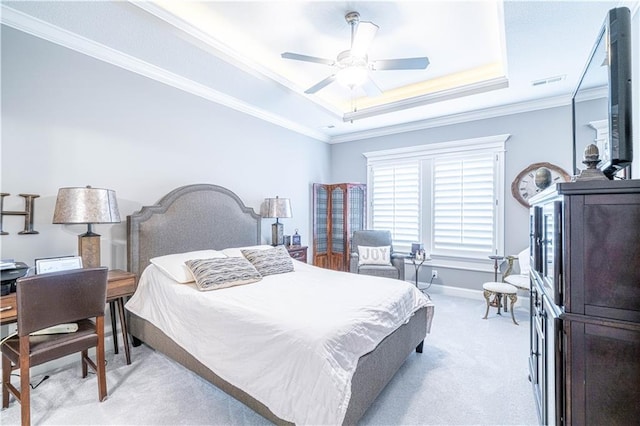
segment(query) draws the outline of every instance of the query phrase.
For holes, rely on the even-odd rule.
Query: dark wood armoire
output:
[[[366,185],[354,183],[324,184],[315,183],[313,187],[313,265],[325,268],[342,271],[349,271],[349,266],[351,249],[350,245],[353,232],[359,230],[365,229],[366,219]]]
[[[561,425],[618,425],[637,424],[640,411],[640,180],[602,181],[561,183],[532,198],[531,219],[531,327],[530,376],[541,423]]]

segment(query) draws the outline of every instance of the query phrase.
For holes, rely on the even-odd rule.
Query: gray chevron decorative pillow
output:
[[[253,265],[262,276],[291,272],[294,270],[292,260],[288,252],[284,246],[278,246],[272,249],[259,250],[245,249],[241,250],[246,259]]]
[[[256,269],[247,259],[239,257],[232,258],[227,258],[198,259],[185,261],[185,263],[192,273],[194,277],[197,288],[202,291],[213,290],[252,283],[263,279]]]

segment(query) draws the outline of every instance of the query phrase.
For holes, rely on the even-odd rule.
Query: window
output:
[[[370,229],[387,230],[391,231],[394,249],[400,251],[410,251],[411,243],[420,240],[419,224],[420,196],[420,182],[419,163],[415,161],[410,163],[386,165],[380,165],[369,169],[372,191],[369,196],[372,212]]]
[[[432,220],[432,252],[436,253],[476,257],[485,257],[494,253],[495,241],[494,226],[495,222],[495,169],[492,152],[460,158],[434,158],[433,163],[433,200],[431,222]]]
[[[412,242],[422,242],[433,258],[486,259],[490,254],[502,253],[503,241],[502,219],[503,215],[504,171],[504,143],[509,135],[499,136],[366,153],[368,164],[368,187],[370,204],[368,226],[372,229],[386,229],[391,231],[395,249],[409,252]]]

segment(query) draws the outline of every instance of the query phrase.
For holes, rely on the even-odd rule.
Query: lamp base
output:
[[[87,233],[78,236],[78,252],[82,259],[83,268],[91,268],[100,267],[101,260],[100,245],[100,235],[92,233],[91,234]]]
[[[272,224],[272,245],[274,246],[281,245],[283,244],[284,236],[283,224],[278,222]]]

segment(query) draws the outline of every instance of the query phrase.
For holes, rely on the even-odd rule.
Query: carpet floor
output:
[[[529,326],[527,309],[522,306],[516,308],[515,313],[519,326],[512,323],[510,315],[497,316],[493,307],[487,320],[482,320],[485,310],[485,300],[456,297],[432,292],[431,296],[436,308],[432,329],[426,340],[423,354],[412,353],[396,375],[361,419],[361,425],[536,425],[537,421],[532,389],[528,378]],[[106,352],[108,397],[102,404],[98,402],[97,382],[95,374],[81,380],[79,363],[47,373],[50,377],[31,392],[31,408],[32,424],[68,425],[75,424],[162,425],[193,424],[228,425],[257,425],[270,423],[247,407],[176,363],[146,346],[132,348],[132,364],[127,366],[122,353]],[[20,424],[20,406],[11,398],[9,408],[0,411],[0,424],[5,425]],[[38,383],[44,375],[32,376],[32,384]]]

